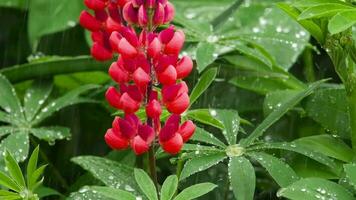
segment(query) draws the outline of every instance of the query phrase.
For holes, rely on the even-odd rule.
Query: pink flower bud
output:
[[[94,42],[98,42],[99,44],[103,44],[104,42],[104,35],[102,31],[95,31],[97,32],[93,32],[91,33],[91,37],[93,41]]]
[[[90,9],[95,10],[101,10],[105,9],[106,5],[106,1],[104,0],[84,0],[84,4]]]
[[[155,135],[154,131],[152,127],[147,125],[139,125],[138,128],[138,135],[145,141],[149,144],[154,140],[155,136]]]
[[[174,26],[170,26],[170,27],[164,30],[159,33],[159,38],[160,40],[163,44],[167,44],[173,37],[175,33]]]
[[[167,54],[179,54],[179,53],[182,48],[184,44],[185,38],[185,33],[180,30],[179,30],[175,32],[173,38],[166,44],[164,52]]]
[[[169,2],[168,1],[165,7],[165,13],[164,22],[163,22],[164,24],[167,23],[171,22],[173,19],[175,14],[175,10],[173,5]]]
[[[121,29],[122,25],[122,24],[114,20],[110,17],[108,17],[106,21],[106,28],[109,33],[111,33],[115,31],[119,31]]]
[[[132,139],[136,135],[137,131],[134,126],[133,126],[127,121],[123,119],[119,119],[119,124],[121,133],[124,138],[128,139]]]
[[[178,131],[182,137],[183,138],[183,142],[186,142],[191,138],[195,131],[196,127],[192,121],[190,120],[187,121],[181,125],[181,126]]]
[[[162,72],[158,74],[158,80],[161,84],[166,85],[171,85],[176,83],[177,77],[177,73],[175,68],[173,67],[175,66],[170,65]]]
[[[122,36],[127,39],[128,42],[135,47],[138,47],[139,45],[139,40],[134,29],[133,28],[125,27],[121,27],[123,28],[119,31]]]
[[[119,109],[121,109],[120,101],[121,95],[116,89],[116,88],[113,87],[109,87],[106,93],[106,95],[105,95],[108,102],[112,107]]]
[[[100,21],[99,21],[88,12],[86,11],[82,11],[80,15],[79,21],[80,25],[89,30],[95,32],[93,31],[98,31],[100,30],[102,25]]]
[[[121,34],[115,31],[113,32],[112,33],[109,38],[110,45],[113,50],[113,51],[118,52],[118,47],[119,43],[122,38]]]
[[[170,102],[174,100],[179,96],[184,93],[188,93],[188,88],[185,82],[183,81],[179,83],[174,85],[164,86],[162,89],[162,94],[163,102]]]
[[[140,106],[140,102],[134,100],[128,93],[123,93],[121,97],[119,103],[125,113],[129,114],[134,113],[139,110]]]
[[[148,74],[141,68],[139,66],[133,74],[133,79],[135,83],[138,87],[143,87],[147,86],[151,79],[150,78],[149,74]]]
[[[177,64],[176,69],[177,73],[177,77],[178,79],[182,79],[188,76],[191,72],[193,68],[193,62],[190,57],[186,56],[184,56]]]
[[[119,43],[118,48],[118,52],[123,56],[128,57],[132,57],[136,56],[138,52],[136,48],[129,43],[126,39],[127,38],[122,38]]]
[[[121,66],[118,65],[117,62],[113,62],[109,69],[109,74],[116,82],[121,84],[123,83],[127,83],[130,79],[128,72]]]
[[[101,61],[110,60],[112,57],[113,56],[111,50],[108,49],[100,44],[101,43],[95,42],[92,47],[91,50],[91,55],[97,60]]]
[[[136,24],[138,21],[138,13],[136,9],[134,8],[132,3],[127,3],[124,7],[122,13],[123,11],[123,16],[125,20],[126,21],[130,24]]]
[[[143,27],[147,26],[148,22],[148,18],[146,9],[145,9],[144,5],[141,5],[138,11],[138,24],[142,27]]]
[[[160,54],[162,47],[162,45],[158,38],[154,38],[150,44],[149,45],[147,51],[148,55],[152,58],[154,58],[158,55]]]
[[[140,155],[148,151],[149,149],[149,144],[145,141],[139,136],[137,136],[132,140],[131,145],[131,147],[135,153],[136,155]]]
[[[152,100],[147,104],[146,109],[146,113],[148,117],[153,118],[157,118],[161,115],[162,111],[161,105],[158,101],[154,99],[155,100]]]
[[[158,26],[163,24],[165,17],[165,10],[163,5],[159,3],[156,8],[154,13],[153,20],[154,25]]]

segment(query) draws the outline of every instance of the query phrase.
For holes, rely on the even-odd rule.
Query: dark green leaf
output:
[[[281,106],[277,108],[269,115],[267,117],[247,138],[242,141],[241,142],[242,145],[247,146],[245,145],[249,145],[252,143],[259,137],[273,124],[292,108],[296,105],[303,99],[307,96],[309,95],[325,81],[325,80],[317,82],[316,82],[310,85],[304,90],[300,92],[292,98],[290,98],[282,102],[281,101]]]
[[[347,190],[340,185],[330,181],[318,178],[305,178],[307,179],[302,179],[285,188],[282,188],[276,195],[280,197],[285,197],[292,200],[308,199],[309,200],[332,199],[353,200],[354,198],[352,194]]]
[[[218,56],[219,55],[215,53],[215,46],[213,43],[207,42],[200,42],[198,45],[196,55],[196,59],[198,71],[200,72],[204,71],[205,68],[216,60]]]
[[[116,189],[108,187],[92,186],[91,188],[94,193],[96,192],[100,194],[101,195],[114,200],[136,200],[136,197],[132,194],[129,193],[129,192],[118,189]]]
[[[344,166],[344,170],[346,175],[346,179],[355,189],[356,187],[356,164],[354,163],[350,163],[352,164],[345,164]]]
[[[188,110],[186,114],[186,116],[190,119],[195,120],[203,124],[205,124],[213,126],[220,129],[224,129],[224,125],[212,115],[215,114],[216,114],[216,110],[212,109],[198,109],[194,110]]]
[[[38,80],[33,83],[33,84],[26,92],[25,96],[24,97],[24,109],[27,121],[31,121],[37,113],[41,107],[46,101],[52,90],[52,82],[49,80]]]
[[[229,176],[232,189],[237,200],[253,200],[254,196],[256,180],[255,173],[254,169],[251,163],[246,158],[239,156],[241,157],[231,157],[229,162]]]
[[[189,187],[185,189],[174,198],[174,200],[192,200],[204,195],[208,193],[214,189],[217,186],[211,183],[201,183]]]
[[[242,0],[236,0],[233,4],[219,15],[213,19],[212,23],[214,30],[218,29],[221,26],[226,22],[237,9],[241,6],[244,1]]]
[[[203,142],[205,143],[214,145],[222,148],[226,148],[226,145],[218,139],[212,134],[208,132],[201,128],[197,127],[195,132],[193,136],[190,140],[195,141]]]
[[[190,160],[186,162],[183,169],[181,173],[180,180],[182,180],[196,173],[207,169],[217,164],[222,161],[226,158],[226,154],[224,153],[216,153],[214,154],[201,157],[197,157]]]
[[[277,183],[278,185],[282,187],[286,187],[296,181],[300,179],[299,178],[292,168],[287,164],[281,160],[271,155],[267,154],[263,152],[255,152],[247,154],[250,156],[262,165],[268,172],[271,176]]]
[[[217,74],[217,70],[216,68],[212,68],[212,69],[207,70],[201,77],[200,79],[192,91],[192,92],[190,95],[190,104],[192,105],[208,88],[214,80]]]
[[[158,200],[158,196],[157,195],[155,186],[149,175],[144,171],[141,169],[136,169],[135,167],[134,172],[135,179],[142,192],[144,193],[149,200]]]
[[[61,127],[57,126],[58,127],[48,127],[34,128],[30,129],[30,131],[33,135],[42,140],[44,140],[50,143],[50,144],[55,142],[55,140],[69,139],[71,137],[70,130],[70,129],[65,127]]]
[[[62,194],[61,194],[57,191],[51,188],[43,186],[41,186],[39,187],[35,190],[36,195],[37,194],[39,195],[37,196],[41,199],[45,197],[52,196],[62,196]]]
[[[164,182],[161,189],[161,195],[160,199],[163,200],[170,200],[172,199],[174,195],[177,190],[178,184],[178,177],[176,175],[172,175],[168,177]]]
[[[0,157],[4,156],[5,149],[9,151],[19,163],[23,161],[27,158],[29,149],[29,135],[26,133],[18,132],[14,132],[0,142]]]
[[[240,125],[240,118],[237,111],[231,110],[216,110],[216,114],[214,117],[220,121],[224,126],[224,128],[222,132],[228,144],[232,145],[236,144],[237,134],[238,136]]]
[[[6,112],[13,116],[17,118],[24,119],[24,117],[19,99],[18,98],[14,88],[8,80],[1,74],[0,75],[0,89],[1,93],[0,100],[0,108],[3,108],[5,111]]]

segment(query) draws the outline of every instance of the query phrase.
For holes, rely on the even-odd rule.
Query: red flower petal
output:
[[[122,38],[119,43],[118,48],[118,52],[122,55],[128,57],[132,57],[136,56],[138,52],[136,48],[129,43],[126,39],[127,38]]]
[[[137,10],[134,8],[132,3],[127,3],[124,7],[122,13],[123,11],[123,16],[126,21],[130,24],[134,24],[138,22]]]
[[[135,72],[133,74],[133,79],[135,83],[138,87],[143,87],[147,86],[150,81],[150,77],[143,69],[139,67],[140,68],[137,68]]]
[[[115,108],[120,109],[122,108],[120,102],[121,94],[116,90],[117,89],[113,87],[109,87],[106,93],[106,95],[105,95],[108,102],[111,106]]]
[[[119,150],[126,149],[129,145],[129,141],[114,134],[112,129],[108,129],[104,137],[107,144],[113,149]]]
[[[169,112],[177,114],[182,114],[189,106],[190,101],[189,97],[187,93],[183,93],[175,100],[171,102],[167,103],[166,102],[166,107]]]
[[[139,110],[140,106],[140,102],[136,101],[132,98],[131,97],[128,93],[125,93],[121,95],[120,102],[119,102],[121,106],[125,113],[130,114],[135,112]]]
[[[165,142],[161,142],[161,145],[164,151],[170,154],[174,155],[178,153],[182,149],[183,145],[183,140],[181,135],[179,134],[175,134],[171,139]]]
[[[110,17],[108,17],[106,21],[106,30],[110,33],[114,32],[115,31],[119,31],[121,29],[122,25],[121,23],[114,20]]]
[[[118,83],[125,83],[129,81],[129,75],[127,71],[121,66],[118,65],[117,62],[113,62],[109,69],[109,75]]]
[[[136,127],[134,127],[127,121],[123,119],[119,119],[119,123],[121,135],[125,138],[127,139],[131,139],[137,135],[137,129],[134,128]]]
[[[164,21],[165,17],[165,11],[164,6],[160,3],[159,2],[156,8],[155,7],[155,12],[153,18],[153,23],[157,26],[162,25]]]
[[[148,23],[148,19],[147,12],[144,6],[145,5],[141,5],[138,11],[138,24],[143,27],[147,25]]]
[[[184,56],[177,64],[176,69],[177,73],[177,77],[178,79],[182,79],[188,76],[191,72],[193,68],[193,62],[190,57],[186,56]]]
[[[175,10],[173,4],[169,2],[168,1],[165,7],[165,16],[164,21],[163,23],[165,24],[171,22],[173,19],[175,14]]]
[[[154,38],[151,43],[150,43],[148,47],[147,52],[150,57],[154,58],[161,52],[162,46],[162,45],[158,38]]]
[[[162,88],[162,92],[163,102],[169,102],[174,100],[180,95],[188,92],[188,88],[185,82],[183,81],[181,82],[173,85],[165,86]]]
[[[148,151],[149,149],[149,144],[145,141],[139,136],[137,136],[132,140],[131,145],[131,146],[134,151],[136,155],[140,155]]]
[[[99,21],[88,12],[86,11],[82,11],[80,15],[79,22],[81,25],[82,26],[87,29],[94,32],[95,31],[99,31],[101,28],[101,22]]]
[[[146,109],[146,113],[148,117],[153,118],[157,118],[161,115],[162,111],[161,104],[156,100],[152,100],[147,104]]]
[[[138,135],[149,144],[154,140],[155,136],[155,135],[154,131],[152,127],[147,125],[139,125],[138,130]]]
[[[164,52],[167,54],[179,54],[179,53],[182,48],[184,44],[185,38],[185,34],[181,30],[177,30],[179,31],[176,31],[173,37],[167,44]]]
[[[187,121],[181,125],[181,126],[178,131],[181,135],[183,139],[183,142],[185,142],[189,140],[194,133],[196,128],[195,124],[190,120]]]
[[[177,78],[177,74],[176,70],[174,66],[170,65],[162,72],[158,74],[158,80],[161,84],[166,85],[171,85],[176,83]]]
[[[170,41],[171,41],[175,33],[173,24],[172,26],[171,26],[168,28],[160,32],[159,37],[160,41],[164,44],[166,44]]]
[[[106,7],[106,3],[105,0],[84,0],[84,4],[90,9],[95,10],[101,10],[105,8]]]
[[[95,42],[92,47],[91,50],[91,54],[95,59],[99,61],[103,61],[112,59],[113,54],[112,54],[111,50],[108,49],[99,43],[97,42]]]

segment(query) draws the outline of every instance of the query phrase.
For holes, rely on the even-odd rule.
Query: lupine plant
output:
[[[113,0],[0,0],[0,199],[132,200],[234,200],[302,199],[311,200],[352,200],[356,198],[356,166],[355,162],[356,128],[355,70],[356,62],[356,0]],[[37,168],[38,159],[49,164]],[[27,159],[28,152],[33,150],[32,155]]]

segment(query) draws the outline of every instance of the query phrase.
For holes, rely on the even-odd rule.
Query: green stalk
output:
[[[316,80],[314,68],[313,59],[312,49],[308,47],[304,50],[303,54],[304,68],[304,74],[307,81],[308,82],[315,82]]]
[[[356,151],[356,91],[355,91],[350,94],[349,94],[347,98],[348,102],[350,118],[351,135],[352,145],[354,150]]]

